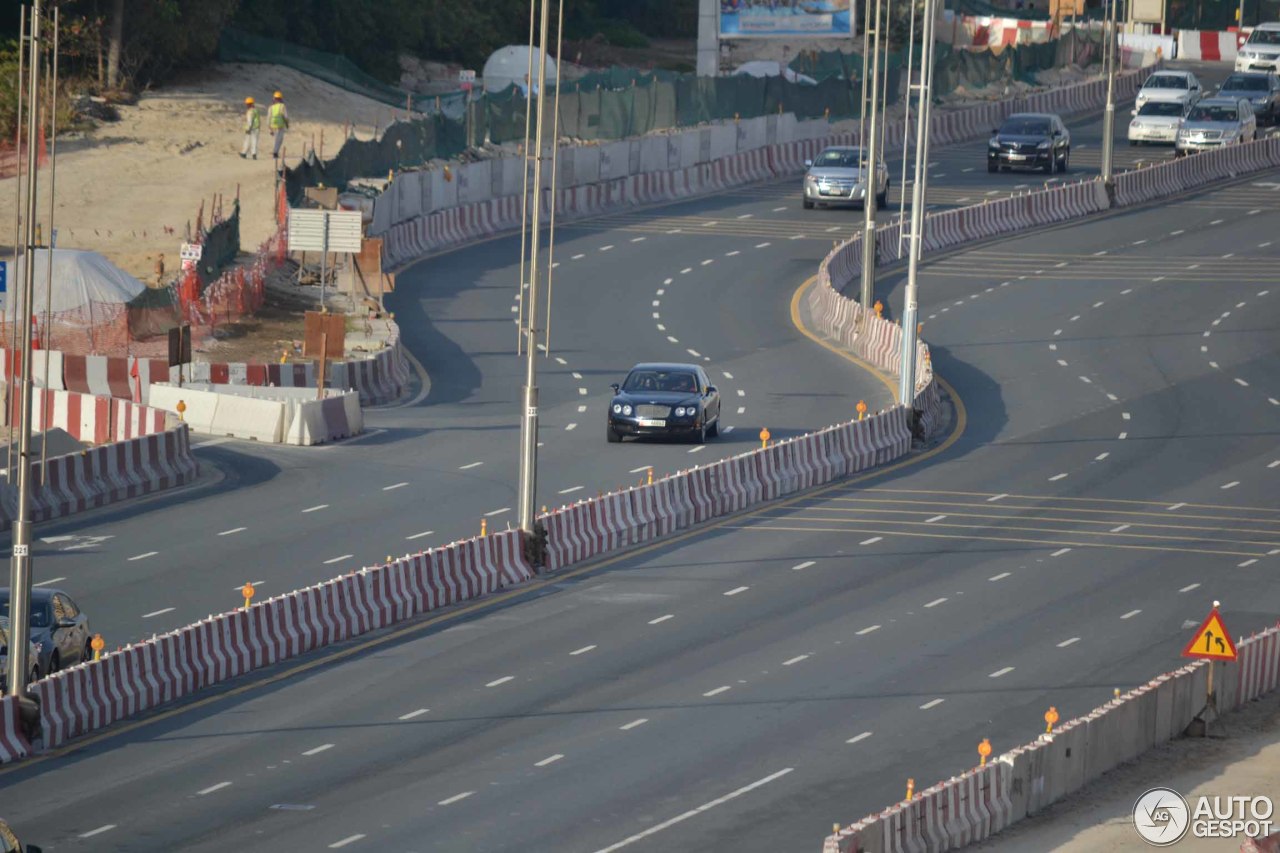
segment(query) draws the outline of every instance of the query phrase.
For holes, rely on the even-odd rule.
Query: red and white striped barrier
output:
[[[1238,644],[1238,679],[1235,706],[1254,700],[1280,687],[1280,627],[1273,627]]]
[[[8,763],[25,757],[31,753],[31,746],[24,734],[21,724],[19,706],[17,697],[9,695],[0,696],[0,764]]]
[[[1178,30],[1178,56],[1182,59],[1213,61],[1235,60],[1239,46],[1247,36],[1234,31],[1212,31]]]

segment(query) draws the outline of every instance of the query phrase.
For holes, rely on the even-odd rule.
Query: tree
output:
[[[120,80],[120,61],[123,43],[124,0],[113,0],[109,23],[106,85],[108,89],[114,89],[118,87]]]

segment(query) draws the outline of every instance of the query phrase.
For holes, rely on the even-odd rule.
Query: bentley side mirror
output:
[[[709,385],[706,390],[706,394],[709,395],[717,393],[717,389],[714,385]]]
[[[807,169],[808,168],[812,167],[813,163],[812,159],[807,159],[804,161],[804,165]]]
[[[620,385],[617,383],[611,383],[610,387],[612,388],[615,394],[620,392]]]

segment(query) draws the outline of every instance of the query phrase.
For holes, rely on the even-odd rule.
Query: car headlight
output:
[[[612,412],[615,414],[622,414],[622,408],[621,404],[614,403],[612,406]]]
[[[629,416],[632,414],[633,410],[631,405],[623,405],[623,415]]]
[[[1039,150],[1044,150],[1050,148],[1050,142],[1047,140],[1042,142],[1037,146]]]
[[[675,417],[683,417],[686,411],[684,407],[677,407],[674,411]]]

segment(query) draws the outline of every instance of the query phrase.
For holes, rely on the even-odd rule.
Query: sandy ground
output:
[[[1158,786],[1174,788],[1194,805],[1193,796],[1268,796],[1280,806],[1280,693],[1274,694],[1224,718],[1226,734],[1214,726],[1210,739],[1183,739],[1161,746],[1135,762],[1122,766],[1076,794],[973,849],[995,853],[1102,853],[1113,851],[1143,851],[1153,849],[1137,835],[1131,821],[1132,806],[1145,791]],[[1239,850],[1243,839],[1193,839],[1189,836],[1169,849],[1184,853],[1224,853]],[[1280,814],[1278,810],[1273,831],[1280,831]]]

